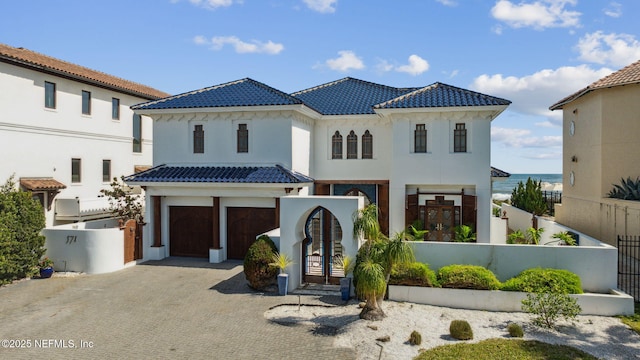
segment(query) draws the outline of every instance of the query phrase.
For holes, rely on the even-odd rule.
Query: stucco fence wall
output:
[[[119,229],[117,220],[113,219],[91,221],[61,225],[43,229],[42,233],[46,238],[45,243],[46,255],[54,261],[54,269],[58,271],[81,272],[89,274],[98,274],[116,271],[124,268],[124,240],[123,231]]]
[[[586,292],[603,293],[608,293],[617,287],[617,249],[607,245],[597,246],[548,246],[526,245],[513,245],[470,243],[411,242],[410,242],[414,250],[416,260],[427,264],[435,271],[444,266],[452,264],[465,264],[482,266],[492,271],[501,282],[518,275],[523,270],[539,267],[545,268],[566,269],[578,275],[582,281],[583,288]]]

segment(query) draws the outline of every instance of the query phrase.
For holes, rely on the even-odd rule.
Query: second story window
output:
[[[238,125],[237,136],[237,152],[240,153],[248,153],[249,141],[249,132],[247,126],[247,124],[240,124]]]
[[[362,136],[362,159],[371,159],[373,158],[372,154],[373,150],[372,137],[369,130],[366,130],[364,134]]]
[[[347,137],[347,159],[357,159],[357,146],[358,138],[354,131],[352,130]]]
[[[138,153],[142,152],[141,144],[142,138],[141,129],[142,131],[141,116],[138,114],[134,114],[133,117],[133,127],[132,131],[133,135],[133,151],[134,153]]]
[[[44,84],[45,92],[45,106],[46,108],[55,109],[56,107],[56,84],[51,82],[46,82],[46,80]]]
[[[195,125],[193,133],[193,152],[196,153],[204,153],[204,134],[203,125]]]
[[[80,183],[81,181],[81,159],[77,158],[72,158],[71,169],[71,182],[74,183]]]
[[[454,132],[454,152],[467,152],[467,131],[464,123],[457,123]]]
[[[332,137],[332,159],[342,159],[342,142],[343,138],[339,131],[336,131]]]
[[[112,119],[115,120],[119,120],[120,118],[120,100],[117,98],[112,98]]]
[[[417,124],[414,133],[414,153],[427,153],[427,132],[425,124]]]
[[[105,182],[110,182],[111,180],[111,160],[103,160],[102,173],[102,181]]]
[[[91,113],[91,92],[82,90],[82,114],[86,115],[90,115]]]

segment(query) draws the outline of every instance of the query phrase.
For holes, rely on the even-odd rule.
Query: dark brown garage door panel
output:
[[[212,207],[190,206],[171,206],[169,209],[169,220],[170,228],[169,232],[170,238],[170,256],[209,257],[209,249],[212,243],[213,227],[213,214]]]
[[[243,259],[249,247],[254,241],[259,234],[266,232],[275,228],[276,218],[275,208],[258,208],[236,207],[229,207],[227,210],[227,258],[232,259]]]

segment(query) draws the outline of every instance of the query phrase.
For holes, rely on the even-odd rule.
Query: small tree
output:
[[[538,326],[548,328],[553,328],[560,317],[562,317],[566,320],[574,320],[581,311],[581,307],[577,304],[577,300],[571,297],[568,294],[554,293],[545,292],[547,293],[528,293],[527,298],[522,300],[522,310],[535,316],[532,322]]]
[[[44,253],[44,236],[40,235],[40,231],[45,227],[45,221],[44,212],[40,203],[32,198],[31,193],[15,189],[17,188],[12,175],[0,188],[0,285],[8,283],[14,280],[26,277],[35,273],[40,259]]]
[[[110,210],[114,216],[125,221],[132,219],[139,223],[142,223],[144,219],[142,197],[132,194],[131,190],[124,182],[124,177],[123,175],[119,181],[115,176],[110,185],[111,189],[104,189],[100,191],[101,193],[109,198]]]
[[[537,181],[533,180],[529,177],[527,180],[526,185],[520,181],[513,191],[511,198],[511,203],[513,206],[538,216],[544,214],[547,210],[547,205],[541,190],[541,180]]]

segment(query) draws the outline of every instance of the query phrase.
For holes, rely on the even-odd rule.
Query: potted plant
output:
[[[343,270],[344,277],[340,279],[340,284],[341,296],[343,301],[348,301],[350,297],[351,287],[351,278],[347,276],[353,271],[355,264],[354,260],[349,256],[339,257],[336,264],[339,268]]]
[[[288,267],[292,265],[293,263],[292,259],[286,254],[282,253],[274,253],[272,261],[269,265],[277,268],[280,270],[280,274],[278,276],[278,287],[279,295],[283,296],[287,294],[288,284],[288,274],[284,272]]]
[[[563,245],[576,246],[577,244],[573,236],[566,231],[562,232],[561,232],[553,234],[552,237],[553,238],[560,244],[558,245]]]
[[[40,260],[38,264],[39,268],[40,278],[50,278],[52,275],[54,271],[53,267],[54,263],[52,260],[47,257],[44,257],[44,258]]]

